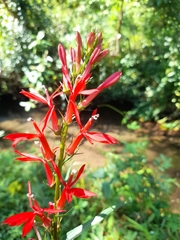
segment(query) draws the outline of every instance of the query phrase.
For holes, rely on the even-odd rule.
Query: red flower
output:
[[[74,188],[72,187],[78,180],[83,172],[85,165],[85,163],[79,170],[74,180],[73,181],[74,173],[71,174],[67,182],[64,181],[59,171],[58,176],[60,180],[64,187],[64,189],[63,189],[60,197],[58,201],[57,202],[57,207],[61,209],[64,208],[66,201],[70,202],[72,201],[72,197],[73,195],[78,198],[87,198],[91,197],[96,196],[96,194],[86,190],[79,188]]]
[[[51,187],[54,183],[54,179],[51,168],[50,167],[47,161],[32,154],[24,153],[20,152],[16,150],[14,151],[22,157],[18,157],[15,159],[21,161],[25,162],[29,162],[27,161],[34,162],[39,162],[43,163],[45,169],[48,185]]]
[[[50,160],[54,160],[54,154],[50,147],[44,134],[43,131],[42,132],[36,123],[32,118],[27,118],[29,119],[27,120],[32,122],[37,133],[37,135],[41,143],[41,149],[43,154],[46,159]]]
[[[79,93],[83,95],[88,95],[83,101],[78,104],[78,109],[83,109],[89,105],[92,101],[100,92],[106,88],[110,87],[111,86],[117,82],[122,74],[122,72],[116,72],[111,75],[101,84],[95,89],[87,90],[85,90]]]
[[[30,207],[31,207],[33,211],[29,212],[25,212],[19,213],[9,217],[2,222],[2,224],[7,224],[10,226],[20,226],[18,225],[24,224],[22,231],[22,237],[26,236],[31,230],[35,224],[36,217],[38,217],[38,220],[40,220],[40,223],[46,228],[48,228],[51,224],[51,220],[49,217],[50,214],[55,214],[60,212],[64,212],[65,210],[53,209],[51,205],[49,208],[41,208],[37,202],[33,197],[33,195],[31,192],[31,186],[29,181],[28,184],[28,195]],[[45,214],[46,212],[48,215],[48,216]]]
[[[91,74],[88,73],[85,77],[79,76],[77,76],[77,77],[74,84],[73,88],[70,95],[67,108],[64,120],[65,120],[66,123],[70,124],[72,121],[72,117],[74,112],[73,111],[73,105],[75,102],[77,95],[85,89],[86,85],[87,82],[91,75]]]
[[[36,138],[38,138],[40,140],[41,144],[41,149],[43,154],[45,158],[49,160],[53,160],[54,158],[54,154],[50,147],[44,134],[39,128],[35,121],[31,118],[29,118],[28,121],[32,121],[35,129],[37,133],[36,134],[24,133],[13,133],[6,136],[3,138],[13,141],[13,143],[12,145],[14,149],[18,143],[25,140],[30,140]]]
[[[13,141],[12,147],[15,148],[18,143],[25,140],[30,140],[36,138],[37,138],[37,134],[23,133],[11,133],[13,134],[9,134],[3,138],[7,139],[11,141]]]
[[[57,96],[61,94],[61,92],[58,92],[61,87],[60,85],[52,94],[50,97],[49,94],[46,88],[45,87],[46,98],[43,97],[43,96],[38,93],[34,92],[34,93],[23,90],[19,93],[21,93],[27,97],[34,100],[42,103],[48,105],[49,109],[46,115],[42,121],[44,122],[44,127],[43,125],[42,131],[44,131],[49,120],[51,119],[52,123],[52,127],[54,131],[58,131],[59,127],[58,126],[58,119],[55,111],[55,107],[53,103],[53,99]]]
[[[13,216],[9,217],[8,218],[4,220],[2,224],[8,224],[10,226],[18,226],[22,224],[24,224],[24,226],[22,232],[22,237],[23,237],[28,234],[31,230],[34,224],[35,217],[35,213],[33,212],[21,212],[23,213],[14,214]]]
[[[85,125],[84,128],[82,125],[80,119],[79,113],[75,105],[73,105],[75,114],[76,120],[80,128],[80,132],[79,133],[67,149],[67,153],[70,155],[74,154],[75,151],[78,146],[83,138],[85,137],[92,145],[93,141],[109,144],[114,144],[119,142],[114,138],[106,134],[98,132],[88,132],[93,123],[99,116],[100,115],[95,113],[97,113],[97,110],[95,110],[92,114],[92,116]]]

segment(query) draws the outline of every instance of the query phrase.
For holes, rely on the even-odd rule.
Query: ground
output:
[[[180,181],[180,163],[179,159],[180,147],[180,134],[176,132],[171,131],[167,132],[162,131],[159,125],[155,123],[147,123],[141,124],[141,129],[134,131],[129,130],[123,126],[120,125],[121,117],[117,114],[111,110],[107,109],[100,109],[100,117],[97,122],[96,121],[92,130],[97,131],[103,132],[109,134],[119,140],[119,144],[113,145],[108,145],[104,144],[96,143],[92,145],[87,141],[83,142],[78,155],[73,158],[76,164],[86,163],[87,166],[94,168],[105,165],[105,158],[102,152],[114,151],[119,154],[122,150],[122,142],[130,142],[144,140],[144,141],[149,140],[149,146],[146,152],[149,165],[153,161],[155,157],[162,153],[167,156],[171,157],[173,160],[173,167],[167,172],[171,177],[176,178]],[[45,109],[40,108],[29,112],[14,113],[10,115],[6,116],[2,114],[0,116],[0,131],[5,131],[5,134],[16,132],[32,131],[32,123],[25,121],[29,117],[33,117],[38,123],[42,119]],[[171,197],[171,205],[173,212],[180,213],[180,189],[176,188],[175,192]],[[68,142],[70,142],[74,136],[78,133],[78,128],[75,122],[69,128]],[[11,147],[11,143],[9,141],[4,140],[0,142],[0,150]],[[82,114],[82,120],[85,121],[90,117],[92,111],[87,111]],[[54,134],[52,137],[50,129],[47,133],[50,142],[53,146],[54,138]],[[55,141],[58,141],[58,137],[56,137]]]

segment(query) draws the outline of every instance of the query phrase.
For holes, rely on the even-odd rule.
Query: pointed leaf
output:
[[[72,240],[76,238],[82,234],[82,233],[86,231],[91,227],[95,225],[100,223],[100,222],[104,220],[104,218],[114,211],[123,206],[124,204],[125,203],[121,203],[117,205],[114,205],[104,210],[99,214],[90,220],[83,224],[77,227],[66,233],[66,235],[61,239],[64,240]]]

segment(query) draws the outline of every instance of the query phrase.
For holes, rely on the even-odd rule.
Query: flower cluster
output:
[[[73,187],[84,171],[85,164],[79,169],[76,176],[74,170],[69,176],[66,182],[62,175],[62,169],[65,163],[72,158],[74,154],[78,151],[78,147],[84,138],[93,143],[94,141],[109,144],[117,143],[117,140],[110,136],[104,133],[89,131],[93,123],[99,116],[97,109],[93,111],[92,115],[84,126],[80,118],[80,111],[86,108],[99,93],[104,89],[109,87],[117,82],[121,76],[121,72],[116,72],[107,78],[104,82],[94,89],[87,89],[87,85],[91,81],[92,75],[92,70],[108,53],[108,49],[102,50],[102,33],[90,32],[87,37],[87,41],[85,46],[83,46],[80,34],[76,32],[76,49],[70,48],[71,66],[73,67],[69,70],[66,55],[66,51],[60,43],[58,47],[58,52],[62,67],[62,81],[51,95],[45,87],[44,89],[46,97],[34,91],[30,92],[23,90],[20,93],[34,101],[45,104],[48,108],[46,115],[39,124],[31,118],[28,119],[31,123],[33,127],[32,133],[11,133],[4,138],[12,141],[12,147],[17,156],[16,160],[24,162],[38,162],[42,163],[45,170],[47,181],[47,185],[51,190],[54,189],[54,203],[49,203],[49,208],[41,208],[31,192],[31,185],[28,181],[28,194],[29,204],[32,211],[19,213],[7,218],[3,223],[12,226],[17,226],[23,224],[22,237],[26,236],[33,227],[39,240],[40,239],[37,225],[40,225],[47,229],[54,240],[57,239],[57,233],[61,230],[60,225],[63,214],[66,209],[66,204],[72,201],[74,196],[78,198],[87,198],[96,196],[96,194],[84,189]],[[30,140],[36,140],[39,144],[40,154],[37,156],[27,152],[22,152],[18,150],[18,143],[24,141]],[[53,100],[60,95],[65,95],[67,100],[67,107],[64,116],[60,114],[62,119],[59,121],[58,113]],[[66,138],[69,126],[75,119],[79,128],[79,132],[72,141],[68,147],[66,144]],[[60,145],[53,148],[49,144],[45,134],[47,127],[53,130],[51,131],[60,137]],[[51,127],[48,126],[51,120]]]

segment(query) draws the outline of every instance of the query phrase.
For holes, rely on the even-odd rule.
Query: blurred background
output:
[[[103,92],[100,99],[100,103],[110,103],[119,109],[125,111],[130,111],[126,115],[126,120],[132,117],[138,120],[145,121],[160,120],[167,128],[170,121],[171,123],[170,127],[178,127],[180,114],[180,45],[179,41],[180,35],[180,2],[177,0],[101,0],[97,1],[53,0],[1,0],[0,7],[1,32],[0,41],[0,108],[3,109],[3,101],[10,101],[10,108],[14,100],[15,105],[23,97],[18,94],[21,88],[26,89],[34,88],[40,91],[43,84],[50,88],[58,84],[61,79],[60,63],[57,53],[57,44],[62,43],[68,50],[74,40],[76,31],[79,31],[85,40],[88,32],[95,30],[103,32],[104,42],[104,48],[109,48],[110,53],[101,64],[94,72],[95,76],[92,84],[101,82],[109,75],[115,71],[122,70],[123,74],[118,84],[110,89]]]
[[[45,208],[47,203],[52,197],[52,193],[44,194],[46,187],[42,181],[44,177],[44,171],[37,165],[15,162],[10,143],[1,139],[7,133],[31,130],[31,126],[25,123],[29,113],[24,113],[24,109],[31,112],[32,116],[40,120],[44,111],[38,104],[38,111],[30,109],[36,106],[18,93],[23,89],[28,90],[35,89],[41,93],[43,84],[51,91],[62,80],[61,67],[57,52],[57,47],[60,42],[67,49],[74,44],[76,31],[80,32],[84,43],[89,31],[102,31],[104,40],[103,47],[109,49],[109,55],[93,70],[94,77],[89,87],[97,86],[111,74],[116,71],[122,71],[123,75],[115,86],[103,91],[93,104],[99,108],[102,117],[94,128],[110,133],[119,140],[120,144],[112,149],[107,147],[101,148],[83,144],[85,154],[77,156],[94,168],[102,167],[94,173],[89,171],[87,175],[87,181],[82,180],[78,185],[99,193],[98,200],[89,202],[80,200],[76,206],[71,212],[73,217],[78,220],[72,223],[71,219],[65,218],[63,234],[79,224],[88,220],[103,209],[120,201],[129,203],[106,220],[104,224],[83,235],[81,239],[109,240],[114,239],[131,240],[135,239],[146,240],[169,239],[178,240],[180,235],[180,192],[178,188],[180,176],[180,163],[179,159],[180,149],[180,42],[180,0],[174,0],[77,0],[0,0],[0,151],[0,162],[5,166],[0,168],[0,196],[1,222],[8,216],[15,213],[29,210],[26,194],[27,190],[27,182],[30,178],[34,191],[38,193],[37,198]],[[4,240],[8,239],[15,240],[20,239],[21,228],[9,228],[5,226],[0,226],[0,239]],[[32,153],[37,152],[32,145],[24,146]],[[77,131],[73,125],[69,132],[73,134]],[[98,159],[98,164],[94,164],[92,159]],[[86,113],[82,116],[87,119]],[[60,98],[59,103],[63,105]]]

